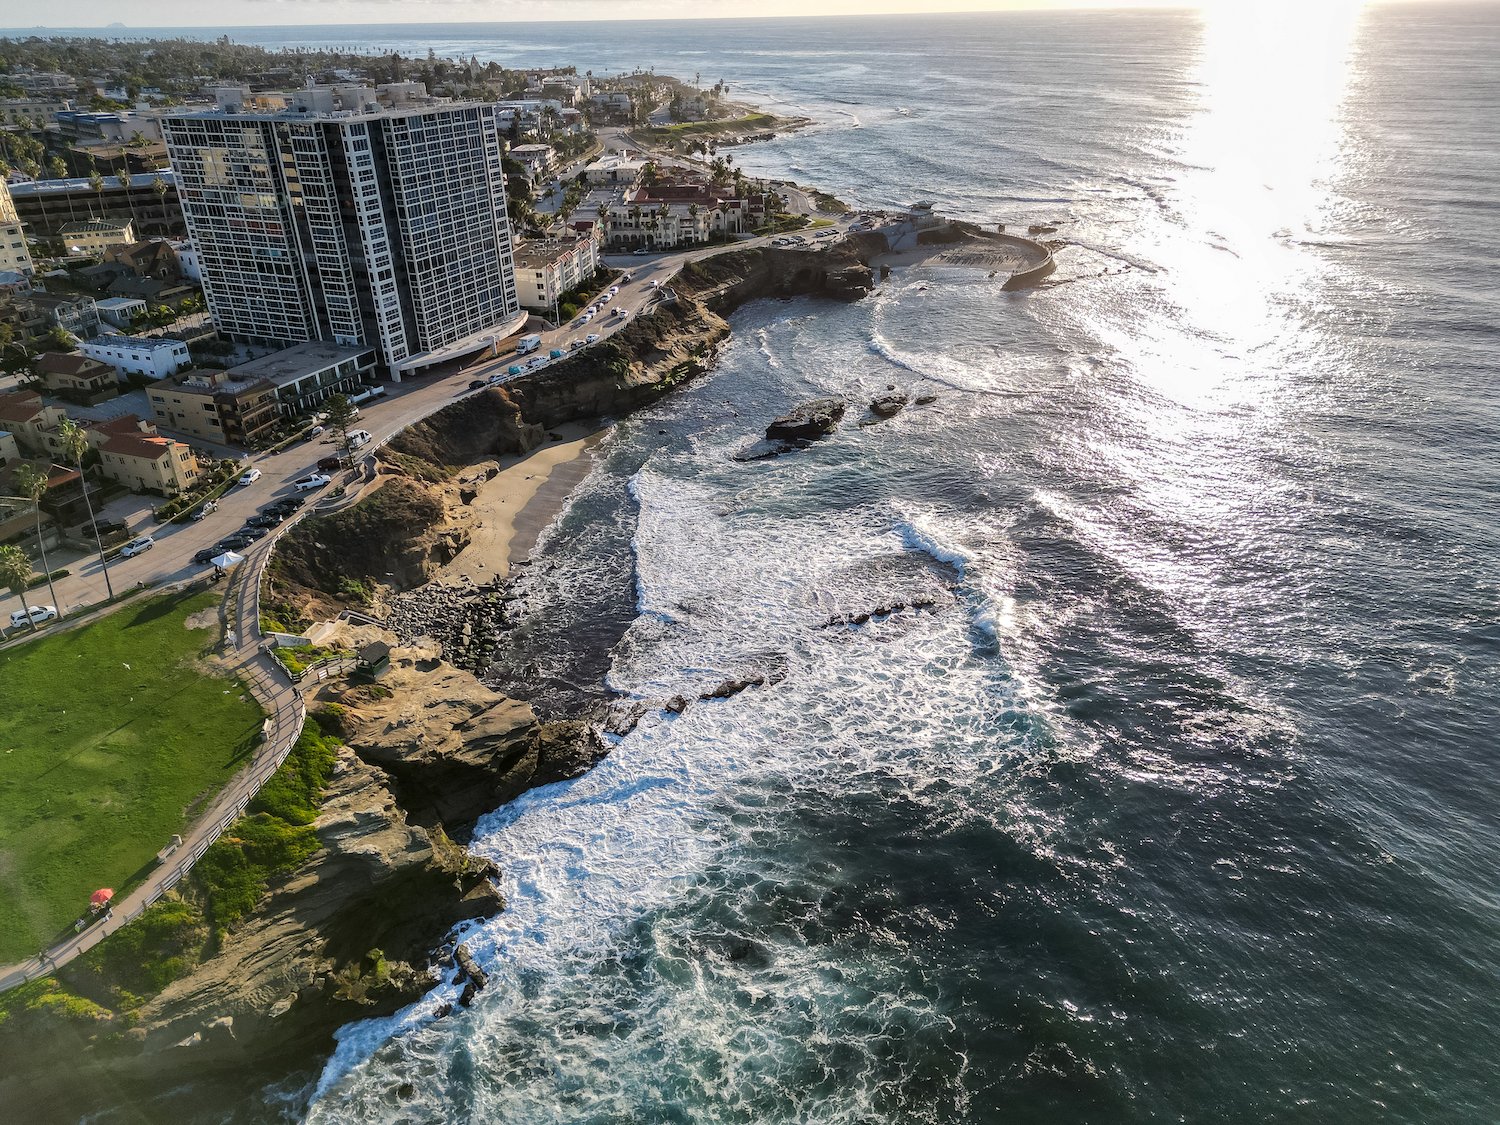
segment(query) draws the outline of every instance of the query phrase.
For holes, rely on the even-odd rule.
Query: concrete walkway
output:
[[[67,963],[137,917],[179,881],[206,850],[236,818],[285,759],[299,735],[305,715],[305,702],[280,665],[262,647],[258,625],[260,575],[272,549],[273,536],[255,545],[232,573],[223,608],[224,634],[222,665],[226,673],[240,679],[265,711],[264,736],[249,765],[233,778],[183,836],[182,843],[136,888],[115,903],[102,919],[29,961],[0,968],[0,992],[49,973]]]

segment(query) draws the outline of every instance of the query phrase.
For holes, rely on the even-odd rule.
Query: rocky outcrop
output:
[[[765,430],[766,440],[776,442],[799,442],[816,440],[827,436],[835,431],[846,410],[846,403],[840,398],[825,398],[803,403],[771,423]]]
[[[496,693],[469,674],[438,659],[436,648],[395,649],[390,669],[375,691],[355,684],[324,689],[326,698],[344,707],[350,742],[364,760],[378,766],[391,777],[404,807],[416,823],[441,824],[450,833],[461,833],[478,818],[534,786],[577,776],[599,759],[607,750],[586,722],[578,721],[542,723],[528,705]]]
[[[327,1056],[335,1030],[349,1021],[392,1012],[426,993],[436,981],[428,967],[444,932],[463,919],[492,916],[504,907],[493,865],[462,850],[438,828],[423,828],[407,817],[389,774],[344,748],[314,827],[321,848],[223,939],[215,955],[141,1005],[123,1027],[119,1019],[103,1019],[88,1031],[41,1017],[23,1030],[6,1027],[7,1074],[0,1077],[0,1100],[14,1120],[68,1120],[119,1104],[134,1106],[132,1120],[194,1120],[195,1090],[211,1090],[208,1100],[221,1107],[233,1091],[249,1092],[275,1075]]]
[[[879,419],[889,419],[904,410],[910,399],[906,393],[892,389],[890,393],[878,397],[869,404],[869,411]]]

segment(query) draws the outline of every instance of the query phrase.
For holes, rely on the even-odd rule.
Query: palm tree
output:
[[[91,188],[95,194],[95,199],[99,206],[99,217],[103,217],[102,199],[102,195],[105,185],[104,177],[94,168],[89,177],[89,182]]]
[[[88,448],[87,434],[73,419],[65,418],[59,425],[59,435],[65,456],[78,468],[86,506],[96,542],[102,571],[105,579],[108,598],[113,601],[114,595],[97,522],[92,507],[83,461]]]
[[[8,544],[0,547],[0,583],[19,596],[32,631],[36,629],[35,623],[30,621],[29,610],[25,594],[32,572],[30,560],[20,548],[14,545]]]
[[[52,603],[61,616],[62,610],[55,591],[42,533],[40,501],[47,491],[48,473],[32,463],[23,463],[16,469],[13,479],[19,494],[33,502],[37,536],[43,571],[47,578],[47,584]]]

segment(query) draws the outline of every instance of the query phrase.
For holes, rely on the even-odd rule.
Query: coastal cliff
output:
[[[476,818],[535,786],[580,775],[607,749],[591,723],[581,718],[543,723],[528,705],[496,693],[427,646],[394,649],[391,668],[378,682],[325,685],[310,707],[344,742],[316,813],[317,851],[260,896],[245,916],[213,936],[196,931],[176,979],[137,994],[118,987],[105,996],[87,967],[71,967],[36,985],[40,999],[0,1019],[0,1047],[15,1063],[0,1081],[0,1102],[41,1120],[128,1106],[116,1119],[208,1119],[233,1100],[251,1097],[270,1076],[321,1063],[336,1028],[352,1020],[392,1012],[428,991],[437,980],[431,967],[464,959],[441,945],[445,932],[462,920],[492,915],[503,907],[493,868],[454,843]],[[721,254],[688,267],[668,294],[609,339],[514,382],[465,397],[404,431],[381,450],[377,486],[345,511],[304,520],[281,539],[262,588],[262,615],[279,626],[296,627],[350,607],[380,609],[393,594],[422,587],[469,543],[470,503],[499,460],[534,450],[566,422],[628,414],[708,370],[729,328],[723,317],[750,299],[814,295],[856,300],[873,284],[867,261],[884,243],[872,238],[803,252],[764,248]],[[182,951],[164,947],[140,952],[169,960]],[[61,1053],[71,1060],[67,1075],[48,1063]]]

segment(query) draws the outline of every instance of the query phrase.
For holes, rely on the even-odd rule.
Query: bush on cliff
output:
[[[308,720],[288,759],[256,796],[249,814],[234,822],[197,863],[193,874],[207,901],[207,915],[218,935],[222,935],[256,906],[274,879],[285,878],[321,846],[311,825],[334,765],[336,743],[325,735],[315,723]]]

